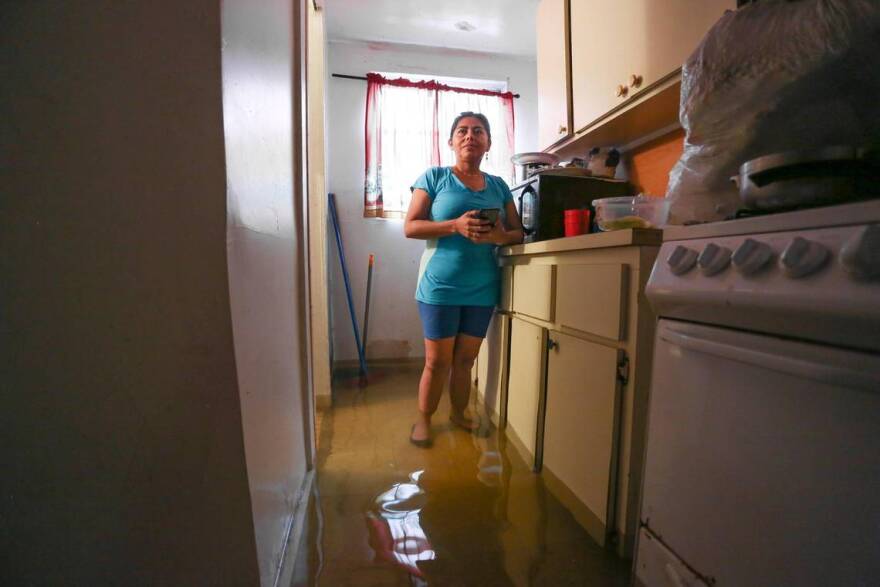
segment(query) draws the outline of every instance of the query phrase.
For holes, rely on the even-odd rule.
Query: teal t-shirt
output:
[[[491,244],[477,244],[458,234],[428,240],[421,260],[415,299],[424,303],[442,305],[494,306],[499,302],[500,272],[496,258],[496,246]],[[428,220],[443,221],[457,218],[469,210],[488,208],[500,208],[502,223],[506,218],[506,203],[512,200],[512,195],[506,183],[499,177],[484,173],[485,185],[483,190],[475,191],[468,188],[457,178],[449,167],[432,167],[416,180],[411,189],[422,189],[426,191],[431,201]]]

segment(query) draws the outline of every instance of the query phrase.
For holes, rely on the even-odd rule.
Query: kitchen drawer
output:
[[[513,266],[506,266],[501,268],[501,290],[499,308],[504,311],[512,311],[513,291]]]
[[[621,264],[595,265],[574,264],[570,265],[559,265],[556,270],[556,315],[558,323],[562,326],[593,334],[614,340],[623,340],[625,336],[626,310],[627,265]]]
[[[554,317],[554,297],[556,265],[517,265],[514,271],[512,307],[514,311],[541,320],[552,322]]]

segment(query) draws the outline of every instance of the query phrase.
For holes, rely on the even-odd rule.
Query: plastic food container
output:
[[[635,228],[657,228],[665,225],[668,218],[670,202],[664,198],[641,195],[633,197],[616,197],[593,200],[596,214],[596,223],[600,230],[606,231]]]

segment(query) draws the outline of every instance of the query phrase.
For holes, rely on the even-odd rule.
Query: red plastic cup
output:
[[[564,233],[566,237],[579,235],[584,233],[584,210],[580,209],[564,210]]]

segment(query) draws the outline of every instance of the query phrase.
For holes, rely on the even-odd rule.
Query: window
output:
[[[403,218],[410,203],[410,187],[417,177],[431,166],[454,164],[454,156],[448,146],[449,128],[456,115],[464,111],[482,112],[488,119],[491,127],[492,143],[487,159],[481,167],[483,171],[500,176],[510,184],[514,175],[511,160],[514,142],[513,94],[477,87],[457,79],[460,85],[450,86],[433,79],[392,79],[372,72],[368,77],[366,126],[365,217]]]

